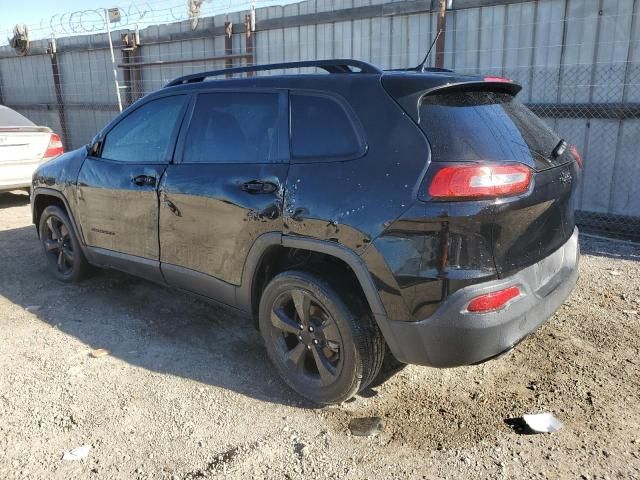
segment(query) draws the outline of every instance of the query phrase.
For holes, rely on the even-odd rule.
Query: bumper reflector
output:
[[[488,312],[498,310],[504,307],[510,301],[520,296],[521,292],[517,286],[513,286],[499,291],[493,292],[476,297],[469,303],[467,309],[469,312],[480,313]]]

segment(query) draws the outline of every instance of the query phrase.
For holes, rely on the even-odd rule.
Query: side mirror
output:
[[[86,145],[87,151],[88,154],[94,156],[98,155],[100,148],[100,147],[102,140],[100,134],[97,134],[92,140],[89,144]]]

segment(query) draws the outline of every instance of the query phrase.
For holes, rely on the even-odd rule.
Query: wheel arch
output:
[[[77,239],[78,239],[82,249],[84,250],[85,246],[81,235],[68,201],[62,192],[53,189],[38,187],[32,191],[32,197],[31,201],[32,209],[32,220],[36,228],[39,237],[39,227],[40,217],[42,213],[48,206],[53,205],[63,208],[69,219]]]
[[[365,263],[355,252],[339,244],[311,238],[286,236],[278,232],[273,232],[261,235],[254,243],[247,257],[242,277],[242,282],[237,291],[237,303],[239,308],[257,317],[256,299],[259,303],[259,296],[257,290],[265,285],[260,285],[260,275],[266,264],[273,258],[292,250],[322,254],[337,260],[348,266],[356,277],[368,305],[379,324],[387,316],[384,307]],[[381,326],[384,334],[386,329]]]

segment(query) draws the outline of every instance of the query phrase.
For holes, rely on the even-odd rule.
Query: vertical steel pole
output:
[[[233,51],[232,42],[233,26],[232,22],[225,22],[225,55],[228,56],[232,55]],[[229,69],[233,66],[231,57],[227,57],[225,60],[225,68]],[[226,77],[229,78],[233,75],[227,73]]]
[[[120,88],[119,84],[114,52],[111,35],[110,24],[108,13],[108,9],[104,9],[105,18],[109,44],[113,70],[116,92],[118,103],[119,111],[122,112],[122,102],[120,92]]]
[[[4,103],[2,91],[2,73],[0,70],[0,105],[3,105]]]
[[[247,66],[254,65],[255,61],[254,55],[253,38],[253,27],[252,16],[249,14],[245,15],[245,20],[244,24],[245,28],[246,52],[250,57],[247,57],[246,62]],[[253,76],[253,72],[247,72],[247,76],[249,77]]]
[[[61,77],[57,57],[57,50],[55,40],[55,38],[52,38],[49,49],[54,87],[56,98],[56,105],[62,137],[62,142],[64,147],[67,152],[70,148],[70,144],[68,132],[66,126],[66,116],[64,106],[64,101],[61,86]]]
[[[128,106],[132,104],[134,100],[133,95],[132,67],[128,66],[132,63],[131,59],[132,51],[125,48],[126,49],[121,49],[121,52],[123,64],[123,71],[125,91],[125,104]]]
[[[133,77],[134,91],[132,96],[134,101],[138,100],[139,98],[143,96],[142,72],[142,68],[138,65],[133,68]],[[135,53],[133,57],[134,63],[138,64],[141,62],[140,37],[138,26],[136,25],[133,39],[134,51]]]
[[[437,23],[437,27],[439,34],[438,38],[436,42],[435,68],[444,68],[444,56],[445,42],[446,22],[447,0],[439,0],[439,9]]]

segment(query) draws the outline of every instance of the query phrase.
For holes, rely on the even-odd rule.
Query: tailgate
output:
[[[538,262],[553,253],[569,239],[575,228],[573,199],[578,177],[577,165],[565,142],[540,119],[516,99],[512,93],[493,89],[491,85],[461,85],[434,90],[423,97],[419,106],[419,125],[431,144],[432,162],[443,163],[518,163],[526,165],[533,171],[532,184],[528,192],[517,196],[494,200],[492,206],[492,246],[495,265],[499,276],[505,276]]]
[[[46,150],[50,139],[50,132],[47,130],[34,129],[22,130],[15,129],[11,130],[6,130],[0,129],[0,163],[6,164],[16,162],[27,161],[41,158]]]
[[[571,236],[575,227],[574,208],[574,198],[579,176],[578,167],[574,161],[558,167],[538,172],[533,177],[533,189],[528,196],[510,201],[498,206],[492,231],[494,260],[499,275],[503,277],[521,269],[534,264],[547,257],[560,248]]]

